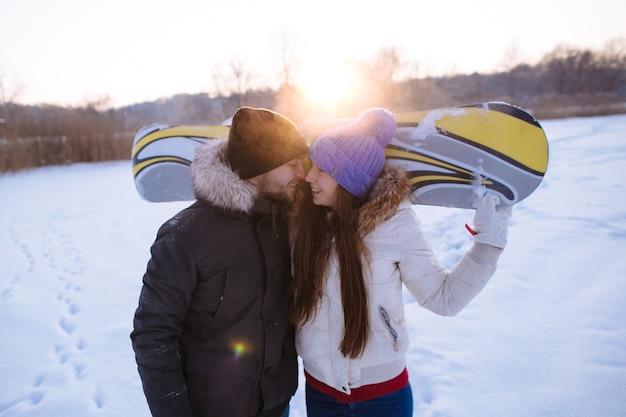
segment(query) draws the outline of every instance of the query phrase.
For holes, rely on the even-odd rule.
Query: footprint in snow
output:
[[[63,330],[66,334],[70,335],[74,333],[76,326],[77,325],[66,318],[61,318],[59,322],[59,325]]]

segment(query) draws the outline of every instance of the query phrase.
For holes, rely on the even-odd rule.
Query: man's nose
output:
[[[296,177],[299,179],[304,179],[307,173],[302,162],[301,162],[297,164],[296,171]]]

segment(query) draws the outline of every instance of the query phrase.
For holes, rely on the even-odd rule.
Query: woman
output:
[[[297,326],[296,347],[303,360],[306,379],[306,400],[308,416],[412,416],[413,401],[406,368],[406,354],[409,342],[403,306],[402,283],[408,288],[420,305],[440,315],[455,315],[480,291],[495,272],[497,260],[506,244],[507,224],[510,208],[496,210],[497,196],[487,195],[479,202],[474,219],[475,242],[451,271],[446,271],[435,258],[421,230],[419,220],[409,200],[410,187],[406,173],[401,168],[386,166],[384,150],[395,134],[396,126],[393,115],[385,109],[368,109],[352,125],[335,129],[319,137],[310,147],[309,156],[312,166],[305,179],[311,190],[299,207],[295,222],[293,243],[294,295],[293,319]]]

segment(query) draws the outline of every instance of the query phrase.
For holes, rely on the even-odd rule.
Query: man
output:
[[[297,360],[294,345],[293,327],[289,324],[291,267],[286,222],[286,206],[293,200],[297,184],[306,175],[302,161],[307,151],[306,143],[295,125],[282,115],[265,109],[242,107],[234,114],[228,141],[212,140],[198,149],[191,169],[196,202],[165,223],[159,230],[144,277],[131,338],[145,394],[153,416],[182,417],[192,416],[235,417],[286,415],[290,399],[297,387]]]

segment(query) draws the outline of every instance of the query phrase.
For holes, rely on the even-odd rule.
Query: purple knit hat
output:
[[[309,159],[325,172],[334,178],[340,186],[356,197],[366,198],[383,168],[385,161],[384,148],[392,141],[397,129],[394,115],[386,109],[378,108],[370,108],[362,113],[353,124],[331,130],[314,141],[309,150]]]

